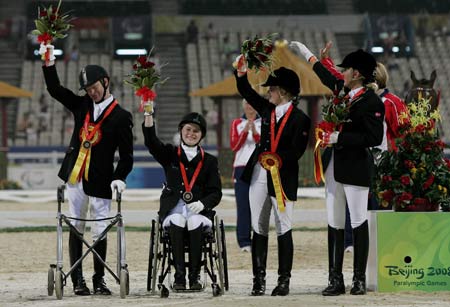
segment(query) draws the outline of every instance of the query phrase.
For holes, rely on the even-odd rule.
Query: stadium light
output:
[[[147,50],[145,49],[118,49],[115,51],[116,55],[128,56],[131,55],[145,55],[147,54]]]
[[[55,57],[56,56],[60,56],[64,54],[62,53],[64,53],[62,49],[54,49],[53,53]],[[33,53],[36,56],[40,56],[39,54],[39,50],[37,49],[35,49]]]
[[[380,46],[373,46],[371,49],[372,53],[382,53],[384,52],[384,48]]]

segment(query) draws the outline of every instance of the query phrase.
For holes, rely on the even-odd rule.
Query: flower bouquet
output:
[[[428,116],[429,101],[421,97],[418,102],[408,105],[408,109],[411,119],[401,126],[402,138],[396,139],[397,151],[383,151],[377,165],[378,169],[375,188],[381,206],[387,207],[391,204],[396,211],[437,211],[441,207],[443,211],[449,211],[450,203],[449,193],[450,187],[450,160],[443,157],[443,151],[447,145],[440,140],[435,124],[440,118],[439,111],[435,110]]]
[[[263,38],[259,38],[256,36],[252,39],[248,39],[244,41],[241,47],[241,53],[247,61],[247,65],[249,69],[255,69],[256,71],[268,69],[270,71],[272,71],[273,56],[272,54],[274,47],[274,38],[279,34],[273,33]]]
[[[67,32],[72,26],[70,23],[71,19],[68,13],[60,13],[61,0],[60,0],[57,7],[55,8],[51,5],[47,8],[42,8],[38,7],[38,17],[35,21],[36,29],[30,33],[34,35],[37,35],[37,39],[39,43],[46,45],[50,44],[56,39],[61,39],[67,37]],[[47,61],[49,56],[47,51],[47,53],[43,54],[42,59]]]
[[[348,96],[340,95],[336,93],[330,98],[329,102],[323,105],[321,114],[323,120],[319,123],[315,129],[316,144],[314,151],[314,171],[316,184],[319,184],[321,180],[325,183],[323,172],[320,149],[325,147],[323,140],[324,133],[331,133],[335,131],[341,131],[343,123],[349,122],[348,115],[350,107],[348,103]]]
[[[157,95],[154,89],[155,86],[159,84],[163,84],[168,78],[161,80],[161,76],[159,72],[155,69],[155,63],[149,60],[152,51],[151,50],[147,56],[139,56],[135,62],[132,67],[133,70],[131,74],[127,75],[130,79],[123,81],[127,84],[131,85],[135,91],[135,95],[141,97],[139,112],[144,111],[144,106],[149,104],[147,102],[153,102]],[[154,111],[152,109],[148,110],[146,108],[146,112],[152,113]]]

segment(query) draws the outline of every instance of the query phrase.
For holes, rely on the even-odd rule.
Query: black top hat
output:
[[[350,68],[357,69],[364,77],[367,83],[374,81],[375,75],[375,71],[377,64],[375,59],[370,53],[366,52],[361,49],[357,50],[357,51],[350,53],[343,59],[342,63],[336,66],[344,68]]]
[[[288,69],[284,67],[280,67],[273,72],[273,75],[269,75],[268,80],[261,86],[278,86],[284,89],[293,95],[297,97],[300,93],[300,82],[299,78],[296,73],[292,70]]]

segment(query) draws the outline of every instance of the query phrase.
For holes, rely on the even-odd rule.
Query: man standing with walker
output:
[[[87,92],[82,96],[77,95],[60,84],[55,65],[55,58],[53,54],[54,46],[41,44],[40,54],[47,54],[43,71],[48,92],[55,99],[64,105],[74,115],[74,128],[70,143],[58,175],[61,179],[67,183],[67,193],[69,201],[70,216],[76,219],[70,221],[82,237],[84,232],[87,213],[89,208],[91,219],[97,220],[92,225],[92,239],[96,241],[95,250],[105,262],[107,249],[107,237],[98,238],[107,227],[107,222],[101,219],[108,218],[111,207],[112,192],[115,188],[120,194],[126,189],[125,181],[133,166],[133,154],[132,115],[120,106],[109,90],[110,79],[105,69],[97,65],[88,65],[79,73],[80,90]],[[104,280],[104,264],[94,256],[93,294],[104,295],[112,294]],[[82,262],[72,270],[71,277],[75,295],[91,295],[83,277]],[[72,266],[82,257],[82,249],[83,241],[71,230],[69,238],[69,248],[70,262]],[[114,156],[117,149],[120,157],[114,170]]]

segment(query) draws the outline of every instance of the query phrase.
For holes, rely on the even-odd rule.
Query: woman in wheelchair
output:
[[[201,140],[205,137],[207,128],[206,122],[202,115],[195,113],[190,113],[184,116],[178,126],[180,134],[180,144],[176,146],[162,143],[156,135],[153,117],[153,105],[143,107],[147,110],[144,114],[145,119],[142,127],[146,146],[155,159],[163,166],[165,172],[166,180],[160,199],[159,218],[164,228],[168,232],[172,247],[175,270],[173,290],[186,290],[186,272],[184,255],[185,229],[187,227],[189,251],[189,290],[202,290],[202,285],[199,280],[200,276],[202,245],[202,233],[205,228],[212,227],[212,221],[208,217],[214,207],[218,205],[222,197],[220,177],[217,158],[205,152],[200,145]]]

